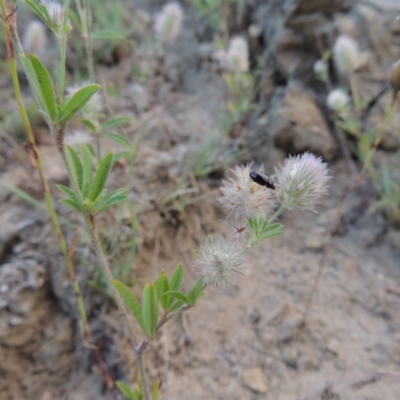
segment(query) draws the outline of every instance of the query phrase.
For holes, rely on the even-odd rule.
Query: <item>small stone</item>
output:
[[[246,369],[242,371],[242,377],[244,385],[248,388],[254,392],[259,393],[266,393],[268,389],[267,385],[265,382],[265,378],[261,368],[258,367],[254,368]]]

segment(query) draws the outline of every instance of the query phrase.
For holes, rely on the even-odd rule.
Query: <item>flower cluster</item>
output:
[[[50,19],[48,23],[50,28],[58,35],[62,35],[68,33],[71,27],[69,20],[67,18],[67,26],[63,30],[64,18],[65,14],[63,6],[59,3],[55,1],[51,0],[41,0],[41,3],[47,11]]]
[[[346,35],[340,35],[337,39],[334,45],[333,52],[335,64],[339,72],[345,73],[349,73],[354,71],[358,67],[359,61],[359,51],[358,46],[355,40],[350,37]]]
[[[251,165],[236,167],[232,170],[234,177],[228,181],[224,181],[221,189],[222,195],[218,200],[230,216],[241,219],[241,223],[227,239],[219,238],[216,242],[209,236],[206,241],[206,245],[196,252],[195,263],[199,270],[202,279],[205,285],[210,284],[229,286],[238,273],[243,274],[244,257],[248,249],[265,239],[276,236],[282,233],[280,224],[274,223],[277,217],[284,209],[306,209],[313,210],[320,197],[327,192],[327,182],[329,178],[327,164],[313,154],[307,152],[298,156],[291,156],[285,160],[284,165],[275,169],[275,175],[272,179],[265,175],[262,167],[256,171],[252,170]],[[247,244],[235,239],[239,236],[247,241],[247,232],[251,235]],[[280,204],[279,210],[272,216],[276,203]]]
[[[156,35],[161,41],[171,43],[175,41],[180,32],[182,26],[183,18],[183,12],[181,6],[177,3],[173,2],[165,5],[162,10],[155,18],[154,24],[154,28]]]

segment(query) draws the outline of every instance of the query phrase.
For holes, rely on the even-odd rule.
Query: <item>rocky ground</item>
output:
[[[207,235],[229,232],[217,200],[221,178],[229,176],[231,155],[246,149],[240,163],[253,162],[264,165],[268,173],[289,154],[311,150],[328,162],[332,177],[329,195],[314,214],[310,212],[286,212],[281,219],[286,234],[261,244],[248,257],[246,273],[230,291],[207,287],[207,296],[193,309],[165,326],[148,349],[146,365],[151,379],[162,379],[162,399],[195,399],[348,400],[400,399],[400,231],[389,224],[383,213],[369,211],[377,196],[370,181],[366,180],[348,197],[340,224],[334,235],[311,307],[305,320],[303,315],[339,200],[352,180],[352,171],[360,167],[354,159],[348,163],[339,149],[325,105],[326,89],[313,75],[313,64],[341,32],[357,39],[363,52],[364,65],[356,75],[361,97],[371,99],[382,92],[363,119],[366,130],[380,123],[392,96],[390,90],[385,91],[393,62],[400,58],[400,6],[397,0],[346,0],[248,2],[242,19],[230,26],[231,32],[246,34],[251,23],[259,28],[260,35],[249,39],[253,66],[262,53],[266,59],[256,74],[259,85],[256,110],[247,113],[224,138],[215,136],[229,94],[223,78],[208,55],[212,36],[194,10],[186,8],[185,27],[175,44],[160,52],[141,40],[141,52],[134,52],[125,42],[117,47],[111,60],[98,64],[96,72],[100,85],[116,89],[117,96],[107,95],[109,108],[119,115],[135,117],[126,129],[132,141],[141,140],[133,174],[123,161],[113,168],[110,186],[128,185],[130,202],[136,207],[137,223],[133,230],[127,210],[116,216],[109,212],[102,219],[102,237],[107,244],[114,235],[122,244],[136,234],[137,250],[129,272],[132,282],[142,284],[156,278],[162,268],[170,272],[181,261],[186,267],[185,286],[189,287],[196,277],[191,256]],[[43,210],[25,201],[2,184],[0,188],[0,400],[111,399],[90,348],[82,342],[74,298],[49,218]],[[76,261],[96,342],[113,377],[133,384],[137,369],[116,311],[106,293],[93,287],[96,264],[87,236],[80,232]],[[19,132],[18,118],[6,119],[13,109],[9,75],[2,71],[0,101],[4,110],[0,155],[1,181],[23,190],[42,204],[41,189],[36,176],[9,136]],[[54,184],[68,182],[63,166],[40,118],[35,128],[54,196],[60,196]],[[182,197],[180,180],[196,151],[207,137],[219,146],[211,162],[223,164],[212,173],[196,178],[190,174]],[[400,172],[399,104],[374,162],[388,162],[393,170]],[[151,27],[148,21],[159,6],[149,2],[128,6],[144,35]],[[132,75],[133,65],[149,74],[144,83]],[[72,213],[58,206],[66,220],[80,226],[80,222]],[[73,224],[64,224],[69,241],[74,235]],[[117,148],[105,140],[104,148]],[[198,199],[185,206],[186,199]]]

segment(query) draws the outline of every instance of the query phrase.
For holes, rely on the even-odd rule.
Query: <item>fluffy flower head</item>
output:
[[[32,53],[42,58],[46,51],[47,42],[47,38],[46,34],[45,25],[39,21],[35,20],[29,21],[29,23],[24,34],[23,39],[23,46],[26,52]]]
[[[348,73],[354,71],[358,67],[359,61],[359,51],[358,46],[355,40],[350,37],[346,35],[340,35],[337,39],[334,45],[333,51],[334,59],[336,66],[340,72]]]
[[[158,38],[162,41],[171,43],[175,41],[180,31],[182,26],[183,16],[183,12],[181,7],[178,3],[174,2],[165,5],[160,13],[155,17],[154,26],[155,32]]]
[[[227,60],[229,68],[234,72],[248,72],[249,68],[249,54],[247,41],[242,37],[238,36],[231,39],[227,53]]]
[[[223,185],[221,188],[222,196],[218,200],[224,207],[228,214],[232,215],[239,219],[246,220],[251,217],[259,217],[266,218],[270,215],[275,202],[273,191],[252,181],[249,174],[252,170],[251,165],[237,167],[232,171],[235,176],[228,181],[223,181]]]
[[[287,209],[308,209],[313,210],[315,205],[321,196],[327,193],[327,182],[330,178],[328,171],[327,164],[322,162],[322,159],[317,157],[311,153],[307,152],[298,156],[291,156],[285,160],[284,166],[275,169],[277,186],[275,192],[279,202]]]
[[[346,92],[341,89],[333,89],[329,94],[326,101],[329,108],[332,110],[340,113],[342,111],[346,109],[349,103],[350,99]]]
[[[205,245],[200,247],[200,250],[196,251],[195,264],[205,285],[212,284],[218,286],[222,285],[229,287],[235,280],[237,274],[243,274],[243,264],[245,260],[244,257],[245,252],[239,247],[237,243],[220,238],[214,241],[212,237],[208,235]]]
[[[77,130],[73,132],[64,136],[64,144],[66,145],[73,146],[77,146],[90,143],[92,139],[91,135],[85,131]]]
[[[62,30],[64,19],[64,6],[59,3],[55,1],[51,0],[41,0],[41,4],[46,8],[50,18],[49,27],[58,35],[66,32],[62,32]],[[67,32],[72,28],[67,18],[67,23],[66,30]]]

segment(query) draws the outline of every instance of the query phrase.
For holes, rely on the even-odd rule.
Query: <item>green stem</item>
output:
[[[57,36],[59,40],[60,44],[60,58],[58,78],[58,94],[60,99],[62,99],[64,94],[65,82],[65,69],[66,53],[67,37],[68,33],[67,31],[67,27],[69,23],[68,21],[69,5],[70,0],[65,0],[64,7],[64,12],[63,25],[60,32]]]
[[[114,298],[117,304],[119,311],[125,320],[134,348],[137,344],[136,340],[132,320],[117,289],[112,284],[113,276],[111,270],[100,243],[94,219],[89,216],[88,220],[89,222],[88,228],[90,232],[95,250],[105,273],[109,285],[113,292]],[[142,354],[135,349],[134,352],[139,371],[143,385],[143,396],[144,400],[149,400],[147,381]]]
[[[84,41],[86,51],[89,76],[91,82],[95,82],[95,75],[93,55],[93,51],[91,39],[91,17],[89,1],[88,0],[84,0],[84,9],[80,0],[75,0],[76,5],[81,23],[82,29],[82,37]]]
[[[268,221],[268,225],[270,225],[273,221],[277,219],[282,212],[284,211],[285,207],[282,205]]]

